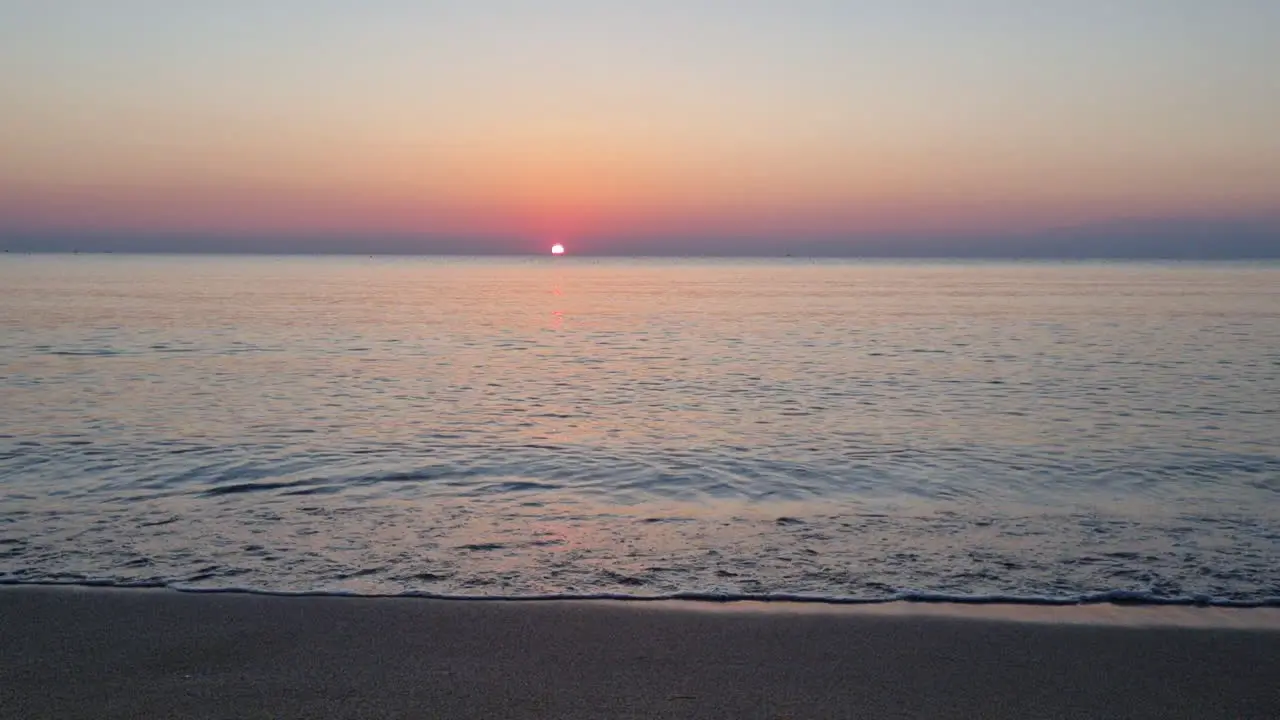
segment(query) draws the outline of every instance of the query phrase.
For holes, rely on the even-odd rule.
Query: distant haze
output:
[[[177,3],[167,0],[0,0],[0,249],[17,250],[543,254],[558,240],[578,255],[727,255],[1220,258],[1280,256],[1280,2],[1155,0],[845,2],[545,0],[367,0]]]

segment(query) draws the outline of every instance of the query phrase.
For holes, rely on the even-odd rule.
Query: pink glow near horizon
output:
[[[607,241],[611,238],[1009,234],[1122,217],[1280,217],[1280,100],[1257,58],[1273,50],[1259,29],[1279,14],[1263,8],[1181,10],[1073,3],[1071,14],[1012,12],[1001,26],[974,14],[873,3],[857,13],[825,4],[714,10],[663,2],[642,12],[627,3],[566,1],[557,11],[536,11],[504,0],[504,13],[481,12],[459,2],[421,10],[390,2],[305,13],[306,21],[254,20],[252,5],[233,1],[197,11],[135,14],[93,6],[20,10],[0,32],[0,87],[7,100],[6,132],[0,138],[0,230],[315,234],[353,232]]]

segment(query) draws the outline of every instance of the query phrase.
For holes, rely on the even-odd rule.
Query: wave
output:
[[[0,578],[0,586],[79,587],[132,589],[164,589],[193,594],[228,594],[299,597],[411,598],[475,602],[617,601],[628,602],[686,601],[708,603],[795,603],[835,605],[879,605],[891,603],[1050,606],[1101,605],[1210,607],[1221,608],[1280,608],[1280,597],[1245,600],[1199,596],[1170,597],[1129,590],[1113,590],[1064,596],[966,595],[906,591],[887,596],[865,597],[779,593],[754,594],[742,593],[679,592],[664,594],[643,595],[620,593],[586,593],[503,595],[471,595],[407,591],[396,593],[375,593],[329,590],[277,590],[238,586],[202,587],[155,581],[78,580],[72,581]]]

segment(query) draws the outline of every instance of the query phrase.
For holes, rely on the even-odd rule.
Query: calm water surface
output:
[[[302,258],[5,256],[0,271],[0,582],[95,582],[209,588],[496,596],[691,593],[849,598],[933,597],[1072,598],[1112,593],[1152,599],[1280,600],[1280,268],[1219,265],[983,264]]]

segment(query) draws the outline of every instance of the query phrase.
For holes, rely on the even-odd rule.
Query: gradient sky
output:
[[[1280,219],[1280,1],[1092,0],[1058,1],[716,0],[270,0],[191,3],[168,0],[0,0],[0,228],[32,232],[79,231],[225,235],[274,233],[299,237],[366,233],[418,236],[428,252],[434,237],[508,237],[540,247],[554,240],[605,250],[612,238],[681,238],[693,249],[775,237],[962,236],[1014,233],[1127,218]]]

